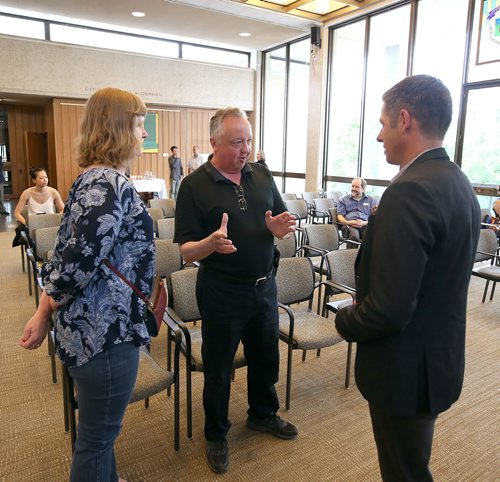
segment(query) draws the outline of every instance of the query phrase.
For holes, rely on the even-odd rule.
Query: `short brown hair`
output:
[[[452,99],[449,91],[442,81],[429,75],[413,75],[405,78],[383,94],[383,101],[393,127],[399,112],[403,109],[407,110],[410,114],[418,120],[421,131],[426,137],[443,139],[451,122],[452,114]]]
[[[80,135],[77,147],[77,161],[79,166],[83,168],[96,163],[115,168],[123,168],[134,154],[140,147],[140,143],[133,133],[135,116],[144,116],[146,112],[146,107],[143,101],[136,95],[130,92],[110,87],[106,87],[98,90],[90,97],[86,105],[85,113],[80,128]]]

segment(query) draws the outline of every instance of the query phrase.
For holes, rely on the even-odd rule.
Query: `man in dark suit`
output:
[[[356,261],[357,303],[338,312],[336,319],[337,330],[348,341],[357,342],[356,367],[356,382],[364,398],[368,400],[383,481],[427,481],[433,479],[429,468],[434,426],[438,414],[449,408],[458,398],[462,387],[464,371],[465,321],[468,286],[479,234],[480,209],[471,185],[457,165],[451,162],[442,144],[451,120],[452,106],[450,93],[440,80],[423,74],[404,79],[386,92],[380,120],[382,127],[377,139],[384,144],[387,162],[400,166],[400,170],[384,193],[375,215],[370,217],[364,240]]]

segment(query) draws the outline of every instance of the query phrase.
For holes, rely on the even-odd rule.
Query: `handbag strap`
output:
[[[117,269],[110,263],[108,259],[104,259],[103,264],[109,268],[112,271],[130,287],[146,304],[150,305],[151,303],[149,298],[148,298],[132,283]]]

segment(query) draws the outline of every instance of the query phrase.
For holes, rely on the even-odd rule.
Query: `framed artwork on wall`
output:
[[[480,19],[480,23],[478,31],[478,44],[476,60],[477,65],[500,61],[500,0],[480,0],[480,6],[481,10]]]

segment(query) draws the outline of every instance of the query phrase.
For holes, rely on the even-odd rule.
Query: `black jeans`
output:
[[[276,284],[273,277],[259,286],[240,284],[218,279],[215,273],[200,268],[197,283],[197,299],[202,319],[202,352],[204,371],[204,380],[203,401],[205,413],[205,436],[207,440],[224,440],[231,425],[228,416],[228,407],[230,395],[232,364],[240,340],[242,341],[247,364],[248,416],[256,418],[261,418],[274,415],[279,409],[279,402],[274,385],[278,381],[279,371],[279,331]]]

